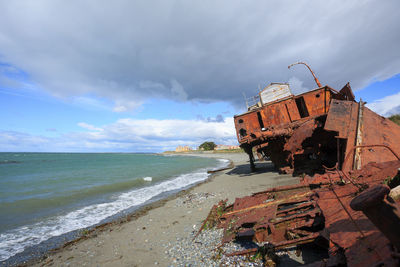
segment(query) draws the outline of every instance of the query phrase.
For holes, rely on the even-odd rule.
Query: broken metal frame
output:
[[[292,247],[300,247],[307,243],[313,243],[326,249],[329,254],[329,259],[322,259],[322,262],[337,260],[337,255],[341,254],[347,266],[363,266],[383,263],[387,266],[396,266],[400,263],[395,256],[397,251],[390,248],[391,243],[397,248],[400,244],[399,233],[400,217],[400,209],[398,204],[386,200],[382,201],[389,189],[384,185],[384,194],[380,194],[377,201],[366,188],[361,188],[358,184],[366,184],[373,189],[376,185],[382,188],[381,184],[388,176],[392,177],[397,175],[400,164],[400,160],[381,163],[371,163],[361,169],[345,173],[335,169],[314,177],[307,176],[297,185],[277,187],[256,193],[250,196],[236,199],[233,205],[226,206],[226,200],[223,204],[223,212],[218,218],[214,217],[217,227],[224,228],[224,235],[221,246],[225,243],[231,241],[252,240],[260,247],[231,253],[226,256],[249,255],[259,252],[263,248],[273,252]],[[357,183],[346,182],[343,178],[352,176]],[[363,210],[365,215],[358,211],[353,210]],[[204,224],[212,217],[208,216]],[[366,203],[366,199],[373,199]],[[395,236],[389,237],[390,233]],[[382,231],[382,227],[387,229]]]
[[[276,160],[272,159],[278,169],[286,166],[284,165],[290,165],[290,161],[294,157],[296,150],[301,149],[301,140],[297,141],[297,147],[293,147],[293,151],[288,151],[290,155],[284,155],[286,152],[280,147],[306,123],[313,120],[317,126],[314,129],[322,127],[328,111],[331,99],[344,99],[352,97],[336,91],[327,86],[303,94],[269,103],[257,109],[245,113],[241,115],[235,116],[235,125],[239,142],[241,146],[249,156],[251,168],[255,169],[253,153],[253,148],[256,148],[258,154],[269,157],[273,154],[282,154],[282,158]],[[302,139],[310,137],[313,133],[311,128]],[[315,155],[317,151],[307,152]],[[344,88],[350,87],[347,84]],[[281,151],[274,151],[277,149]]]

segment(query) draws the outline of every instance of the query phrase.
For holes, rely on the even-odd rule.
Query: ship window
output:
[[[244,136],[248,135],[247,134],[246,130],[242,128],[242,129],[239,130],[239,132],[240,136],[244,137]]]
[[[264,127],[264,125],[260,112],[257,112],[258,121],[261,129],[265,128]]]
[[[302,119],[303,118],[308,117],[309,115],[307,108],[307,106],[305,104],[304,98],[302,97],[298,97],[300,98],[295,99],[296,104],[300,115]]]
[[[244,120],[240,119],[239,118],[238,123],[243,123],[243,121]]]

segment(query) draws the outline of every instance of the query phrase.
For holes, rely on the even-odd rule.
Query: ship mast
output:
[[[314,73],[309,66],[309,65],[303,62],[296,62],[298,63],[294,63],[288,66],[288,70],[289,69],[293,66],[298,64],[302,64],[306,66],[309,70],[313,76],[316,83],[317,83],[318,87],[322,87],[322,86],[318,79]]]

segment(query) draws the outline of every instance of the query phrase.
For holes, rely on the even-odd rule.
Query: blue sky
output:
[[[349,81],[357,98],[368,102],[368,107],[384,116],[400,112],[400,54],[398,50],[400,19],[396,12],[400,6],[399,1],[369,2],[344,1],[339,5],[334,1],[310,1],[306,6],[299,2],[277,1],[246,3],[239,1],[219,2],[208,1],[195,3],[176,1],[116,1],[100,4],[89,0],[73,4],[63,1],[38,0],[30,2],[0,1],[0,151],[21,151],[128,152],[149,151],[156,152],[182,145],[198,146],[201,142],[209,140],[223,144],[237,144],[232,117],[244,111],[243,92],[248,96],[257,94],[259,86],[263,87],[271,82],[289,82],[294,93],[316,87],[309,73],[300,66],[287,70],[288,65],[300,60],[308,62],[323,84],[339,89]],[[314,14],[324,14],[316,24]],[[284,13],[286,20],[280,19]]]

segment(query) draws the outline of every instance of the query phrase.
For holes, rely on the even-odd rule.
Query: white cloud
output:
[[[92,125],[88,124],[84,122],[80,122],[79,124],[78,122],[78,126],[79,126],[86,129],[93,131],[103,131],[103,129],[101,128],[96,127]]]
[[[104,110],[108,110],[111,108],[105,102],[90,96],[77,96],[79,97],[75,97],[71,98],[71,102],[76,105],[83,107],[87,109]]]
[[[154,120],[156,119],[138,120],[126,118],[118,120],[114,123],[100,127],[96,127],[90,124],[83,122],[78,123],[79,126],[90,131],[82,132],[77,132],[61,135],[58,137],[51,138],[15,132],[0,132],[0,146],[3,151],[83,151],[95,152],[99,151],[130,152],[144,151],[158,152],[162,148],[170,150],[180,145],[188,145],[192,147],[196,147],[205,141],[212,141],[218,144],[237,144],[236,136],[234,127],[233,118],[223,118],[221,122],[213,121],[209,122],[200,120]]]
[[[288,82],[290,86],[290,89],[293,94],[298,95],[308,91],[307,88],[303,87],[303,83],[305,83],[296,77],[291,77]]]
[[[128,108],[126,106],[122,105],[116,105],[113,109],[114,112],[123,112],[128,111]]]
[[[163,146],[165,142],[181,144],[188,142],[193,144],[202,142],[208,140],[215,140],[215,142],[232,143],[232,142],[237,143],[236,139],[234,126],[232,118],[225,118],[224,122],[210,122],[195,120],[157,120],[153,119],[143,120],[128,119],[120,119],[116,122],[105,127],[103,127],[104,131],[101,135],[94,137],[100,139],[113,139],[113,140],[134,142],[146,140],[150,143],[155,142],[153,146]]]
[[[52,145],[53,139],[40,136],[36,136],[24,133],[17,132],[13,131],[0,131],[0,143],[1,151],[7,152],[18,151],[35,151],[39,152],[44,150]]]
[[[393,95],[387,96],[381,99],[379,99],[371,103],[368,103],[366,106],[375,112],[383,116],[389,116],[395,114],[400,114],[400,92],[398,93]]]
[[[115,102],[115,105],[113,109],[114,112],[123,112],[135,109],[141,106],[143,102],[138,100],[134,101],[129,100],[131,99],[128,99],[124,100],[119,100]]]
[[[160,97],[178,100],[227,101],[242,104],[242,92],[253,96],[257,91],[258,84],[265,85],[271,82],[286,82],[293,77],[303,81],[303,88],[315,88],[315,83],[307,70],[301,66],[288,70],[287,66],[302,59],[310,64],[322,83],[340,89],[348,80],[356,90],[374,81],[384,80],[400,72],[400,59],[398,50],[400,23],[399,9],[400,1],[308,1],[306,6],[302,1],[260,1],[256,2],[236,1],[131,1],[119,0],[99,3],[89,0],[76,2],[51,0],[30,1],[0,1],[0,60],[28,73],[33,83],[57,96],[66,97],[92,96],[112,101],[117,113],[135,108],[149,98]],[[0,79],[9,82],[4,75]]]

